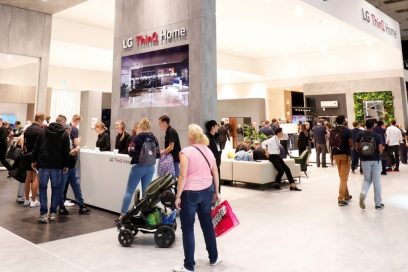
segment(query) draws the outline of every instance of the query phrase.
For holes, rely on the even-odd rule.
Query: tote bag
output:
[[[217,237],[219,237],[225,234],[240,224],[240,223],[237,217],[233,211],[228,201],[225,200],[220,204],[213,209],[211,213],[212,219],[213,224],[216,236]]]

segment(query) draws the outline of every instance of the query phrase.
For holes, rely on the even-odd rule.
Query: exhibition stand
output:
[[[83,198],[86,204],[110,211],[120,213],[123,198],[127,185],[128,178],[131,168],[131,159],[128,155],[122,154],[116,154],[113,152],[102,152],[86,149],[81,149],[80,156],[80,179]],[[155,172],[153,179],[158,178],[158,170],[159,160],[157,160]],[[71,189],[70,188],[67,197],[71,199],[75,199]]]

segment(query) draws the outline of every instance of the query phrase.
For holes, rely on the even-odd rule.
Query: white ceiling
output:
[[[29,57],[14,55],[4,54],[0,53],[0,68],[1,70],[5,70],[10,69],[29,64],[38,63],[39,59],[37,58]]]
[[[108,72],[112,71],[113,51],[111,50],[101,48],[97,48],[89,46],[58,41],[52,40],[51,42],[50,61],[50,65],[57,66],[61,66],[65,67],[99,71],[106,71]]]
[[[115,8],[115,0],[89,0],[81,4],[65,10],[61,12],[54,15],[55,17],[69,20],[85,24],[113,30],[114,26]]]
[[[363,45],[372,45],[380,42],[371,36],[344,23],[325,13],[310,6],[299,0],[240,0],[237,6],[237,0],[217,0],[217,50],[219,54],[226,54],[249,59],[264,59],[270,57],[293,55],[294,56],[304,53],[318,52],[325,53],[344,48]],[[78,34],[78,26],[71,28],[73,33],[72,38],[62,39],[56,35],[52,35],[51,54],[50,60],[51,65],[100,71],[111,71],[113,58],[111,49],[112,44],[107,42],[85,43],[83,33]],[[115,0],[89,0],[83,3],[54,15],[54,17],[67,21],[74,21],[78,23],[95,26],[104,29],[113,37],[115,5]],[[262,80],[262,75],[250,73],[243,73],[237,69],[227,69],[218,72],[218,82],[237,82]],[[88,37],[104,35],[90,30]],[[62,32],[67,33],[69,28],[65,28]],[[113,40],[113,38],[108,38],[104,40]]]
[[[240,0],[238,6],[236,0],[217,1],[217,49],[222,52],[254,59],[298,53],[321,51],[363,45],[369,41],[373,44],[374,40],[369,35],[357,30],[325,13],[297,0]],[[233,13],[231,9],[234,5]]]

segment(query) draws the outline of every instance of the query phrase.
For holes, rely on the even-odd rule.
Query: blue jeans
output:
[[[381,195],[381,174],[382,166],[381,161],[361,161],[363,170],[364,180],[361,191],[361,193],[365,198],[371,185],[371,183],[373,183],[374,189],[374,196],[375,204],[376,206],[380,206],[382,202]]]
[[[127,186],[121,209],[121,214],[123,215],[127,213],[129,205],[131,201],[132,196],[138,185],[141,180],[142,184],[142,195],[144,196],[146,190],[151,181],[155,171],[155,165],[142,165],[136,164],[133,165],[129,174]]]
[[[175,171],[175,176],[177,180],[180,174],[180,162],[176,162],[174,163]]]
[[[185,258],[184,263],[185,268],[193,271],[195,264],[194,256],[195,248],[194,225],[196,212],[198,216],[205,241],[207,250],[209,255],[210,263],[214,263],[218,257],[217,244],[211,216],[211,208],[214,192],[213,186],[210,187],[201,191],[184,191],[181,196],[181,207],[180,216],[183,239],[183,245]]]
[[[43,215],[48,213],[48,201],[47,194],[48,180],[51,179],[51,186],[52,190],[51,197],[51,202],[50,213],[56,213],[59,200],[59,195],[62,171],[62,169],[55,169],[39,168],[39,188],[40,210],[40,214]]]
[[[60,196],[59,205],[60,209],[64,209],[64,192],[67,181],[70,184],[74,194],[76,202],[79,207],[83,207],[84,205],[84,201],[82,195],[80,184],[79,174],[77,168],[71,168],[73,169],[69,169],[67,173],[62,175],[61,185],[60,190]]]

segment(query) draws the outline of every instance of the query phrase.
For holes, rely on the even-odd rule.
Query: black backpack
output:
[[[338,152],[341,148],[343,143],[343,126],[338,126],[330,131],[329,143],[331,148],[334,153]]]
[[[157,150],[156,143],[153,141],[145,141],[143,144],[139,154],[138,163],[138,164],[143,165],[154,165],[156,162],[157,154]]]
[[[359,143],[359,149],[358,151],[361,158],[365,159],[369,159],[373,158],[378,151],[377,144],[375,139],[373,136],[366,132],[364,132],[361,137]]]

